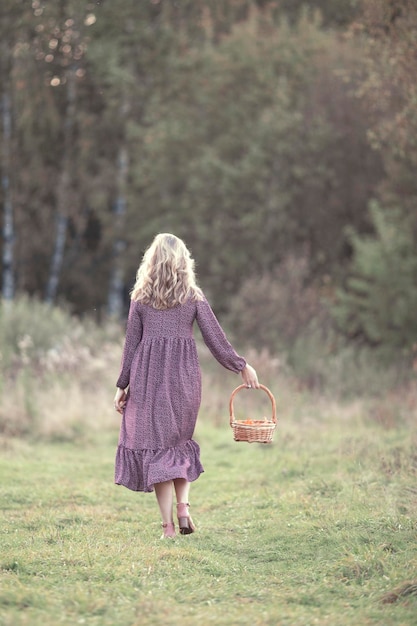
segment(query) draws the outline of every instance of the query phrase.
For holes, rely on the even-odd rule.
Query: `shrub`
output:
[[[309,272],[309,262],[306,256],[297,257],[290,255],[273,271],[258,278],[254,277],[246,281],[231,304],[227,319],[228,325],[234,329],[237,339],[245,345],[249,342],[260,348],[267,348],[272,352],[289,352],[297,339],[314,321],[322,327],[326,326],[328,316],[318,289],[308,284]]]
[[[121,329],[115,325],[97,326],[90,321],[77,319],[67,311],[26,297],[20,297],[11,303],[2,303],[0,307],[0,335],[1,347],[0,370],[0,433],[12,436],[22,436],[71,439],[85,434],[90,428],[103,426],[105,419],[114,417],[110,412],[114,380],[118,370],[120,359]]]
[[[308,284],[309,272],[308,258],[290,256],[274,271],[259,278],[247,280],[232,303],[227,323],[232,330],[237,343],[246,347],[255,347],[257,351],[268,350],[273,358],[277,358],[286,365],[287,375],[297,379],[299,385],[315,391],[330,393],[337,399],[358,396],[377,396],[385,390],[395,387],[410,379],[413,373],[407,360],[397,352],[388,364],[382,349],[366,345],[360,345],[337,330],[331,314],[333,289],[330,284],[323,289]]]

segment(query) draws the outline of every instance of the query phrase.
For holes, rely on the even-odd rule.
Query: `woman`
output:
[[[115,482],[135,491],[155,492],[162,519],[163,537],[175,537],[175,527],[173,519],[173,491],[176,495],[178,523],[181,535],[192,533],[195,529],[189,510],[189,485],[204,471],[200,461],[199,445],[192,439],[201,399],[201,374],[192,328],[195,320],[198,324],[205,342],[214,356],[225,368],[240,374],[247,387],[259,387],[256,371],[239,356],[228,341],[200,288],[196,285],[193,260],[183,241],[172,234],[158,234],[146,252],[139,268],[132,294],[121,366],[114,403],[115,409],[123,415],[116,459]]]

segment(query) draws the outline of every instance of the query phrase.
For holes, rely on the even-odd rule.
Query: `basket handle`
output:
[[[272,410],[272,420],[275,425],[277,421],[276,414],[276,404],[275,399],[273,395],[269,389],[261,383],[259,388],[263,390],[268,396],[271,402]],[[247,387],[244,383],[235,388],[231,395],[229,404],[230,420],[230,426],[235,418],[234,413],[233,401],[235,396],[239,391],[243,389],[247,389]]]

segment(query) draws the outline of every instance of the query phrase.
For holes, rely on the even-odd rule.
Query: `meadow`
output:
[[[197,432],[206,471],[192,489],[192,512],[198,527],[196,534],[161,541],[161,529],[153,494],[137,494],[112,484],[117,428],[108,428],[88,442],[28,442],[10,439],[2,441],[1,470],[1,560],[0,623],[4,626],[82,624],[102,626],[164,624],[181,625],[204,624],[315,625],[415,625],[417,608],[417,540],[416,431],[410,428],[390,429],[364,420],[351,410],[317,419],[318,407],[294,420],[281,419],[272,445],[234,443],[226,415],[222,427],[201,419]]]
[[[198,530],[192,535],[161,541],[161,527],[154,494],[136,494],[113,484],[113,465],[118,433],[119,416],[113,412],[112,401],[120,353],[120,334],[112,332],[98,342],[91,329],[84,336],[78,327],[57,348],[45,348],[42,359],[27,337],[20,341],[20,357],[13,356],[4,372],[1,407],[0,470],[0,626],[47,626],[83,624],[91,626],[139,626],[155,625],[190,626],[195,624],[301,626],[411,626],[417,623],[417,433],[416,422],[417,394],[412,382],[403,390],[381,392],[378,397],[352,397],[346,400],[302,386],[280,361],[263,354],[250,356],[263,381],[273,392],[277,401],[278,424],[272,445],[235,443],[229,424],[228,399],[239,379],[208,359],[200,346],[205,385],[196,436],[200,444],[205,472],[193,486],[191,494],[192,514]],[[236,397],[236,412],[251,418],[271,410],[264,392],[246,391]]]

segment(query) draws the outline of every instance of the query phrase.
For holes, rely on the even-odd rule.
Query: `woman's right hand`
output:
[[[126,391],[118,387],[114,398],[114,407],[116,411],[122,414],[126,403],[126,395],[127,397]]]
[[[259,383],[256,371],[253,367],[248,364],[247,363],[245,367],[241,372],[242,379],[247,388],[259,388]]]

